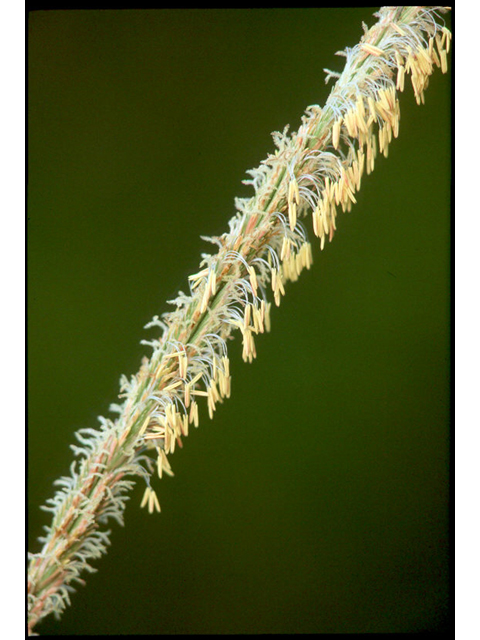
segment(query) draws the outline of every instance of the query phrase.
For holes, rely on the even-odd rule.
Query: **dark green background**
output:
[[[145,485],[136,486],[123,529],[112,523],[112,546],[59,622],[49,617],[37,630],[43,634],[101,634],[415,631],[446,628],[448,595],[450,77],[435,71],[423,106],[416,105],[410,83],[401,99],[400,136],[372,175],[364,178],[353,212],[341,215],[335,240],[321,253],[309,219],[306,223],[314,246],[314,267],[289,288],[280,308],[272,311],[272,333],[256,339],[258,358],[252,365],[242,363],[240,339],[231,346],[232,395],[209,422],[207,414],[171,460],[176,477],[154,482],[162,507],[161,515],[150,516],[138,507]],[[29,198],[28,218],[29,294],[29,547],[33,552],[50,515],[38,509],[53,492],[52,481],[69,471],[74,429],[94,426],[117,396],[119,375],[136,372],[142,355],[151,351],[138,342],[154,335],[141,329],[180,289],[187,290],[187,276],[198,268],[201,252],[211,250],[198,236],[222,233],[234,212],[233,198],[252,193],[240,180],[273,149],[270,133],[289,123],[297,130],[306,105],[325,102],[331,85],[325,86],[323,67],[341,70],[344,61],[333,53],[359,41],[362,20],[372,25],[374,8],[314,10],[74,11],[31,13],[29,20]]]

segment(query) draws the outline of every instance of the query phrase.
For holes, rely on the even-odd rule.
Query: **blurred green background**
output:
[[[176,477],[154,481],[163,511],[153,516],[138,508],[145,486],[139,482],[127,509],[124,529],[112,522],[112,547],[76,594],[60,622],[48,617],[37,629],[41,634],[92,634],[362,632],[445,630],[448,616],[449,381],[450,76],[435,72],[422,107],[416,105],[410,83],[401,99],[400,137],[364,180],[352,213],[341,214],[334,242],[321,253],[309,219],[306,224],[314,245],[314,267],[289,288],[280,308],[272,310],[272,332],[256,339],[258,358],[253,364],[242,363],[240,339],[231,345],[232,395],[209,422],[207,414],[170,461]],[[68,472],[75,429],[94,426],[116,400],[120,373],[134,374],[144,353],[152,353],[138,341],[154,336],[141,328],[181,289],[187,290],[187,276],[198,268],[201,252],[212,250],[198,236],[222,233],[234,212],[233,197],[252,194],[241,181],[274,147],[269,133],[289,123],[296,131],[306,105],[326,102],[331,85],[325,86],[323,68],[342,70],[344,60],[333,53],[359,41],[362,20],[371,26],[376,8],[308,10],[38,11],[29,16],[28,336],[29,340],[29,550],[39,551],[37,539],[50,516],[38,509],[53,492],[52,481]]]

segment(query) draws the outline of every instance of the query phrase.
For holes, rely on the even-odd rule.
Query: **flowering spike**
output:
[[[122,522],[127,490],[133,486],[127,476],[141,476],[148,483],[140,506],[160,512],[160,503],[149,482],[152,475],[172,474],[168,458],[188,435],[189,425],[199,426],[199,402],[206,404],[211,418],[218,402],[231,395],[231,381],[227,344],[234,331],[241,330],[244,361],[252,362],[256,355],[254,335],[270,330],[271,291],[277,307],[285,291],[285,281],[296,281],[303,269],[312,264],[311,248],[301,219],[309,212],[313,217],[313,228],[323,250],[327,236],[331,242],[336,228],[337,207],[350,211],[364,171],[372,173],[378,148],[386,157],[393,138],[398,136],[400,115],[398,93],[404,90],[405,75],[409,73],[417,104],[423,103],[430,76],[436,66],[447,73],[451,33],[436,21],[443,8],[416,7],[382,7],[377,24],[366,30],[359,44],[344,51],[345,65],[342,72],[327,71],[327,79],[338,78],[322,110],[318,105],[309,106],[297,133],[272,133],[276,149],[257,168],[248,171],[254,191],[252,198],[235,198],[235,212],[224,235],[207,239],[219,248],[215,255],[203,254],[199,270],[188,278],[190,296],[181,293],[171,302],[175,309],[155,318],[146,326],[159,332],[152,340],[143,341],[154,349],[151,358],[144,359],[138,373],[129,379],[122,375],[120,391],[121,404],[114,403],[115,421],[102,419],[101,429],[79,430],[73,452],[80,457],[71,469],[71,477],[59,479],[60,488],[45,508],[55,515],[42,540],[42,552],[32,555],[29,569],[30,629],[50,611],[60,614],[68,603],[68,587],[90,560],[105,550],[109,533],[97,529],[110,518]],[[157,461],[150,455],[155,449]]]

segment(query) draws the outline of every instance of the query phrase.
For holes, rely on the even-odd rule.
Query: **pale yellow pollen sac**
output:
[[[212,377],[215,381],[217,378],[217,357],[218,356],[214,355],[212,357]]]
[[[265,323],[266,308],[266,304],[265,299],[262,298],[261,300],[260,307],[260,313],[262,326],[264,327]]]
[[[147,504],[149,497],[150,493],[150,489],[148,486],[145,490],[140,506],[140,508],[142,508]]]
[[[364,43],[361,45],[361,49],[367,53],[374,56],[378,57],[384,55],[384,51],[378,47],[374,45],[368,43]]]
[[[195,428],[199,426],[198,410],[198,406],[195,400],[193,402],[192,400],[190,407],[189,420],[190,424],[194,423]]]
[[[418,49],[417,58],[420,69],[423,75],[429,76],[433,72],[433,68],[432,59],[427,50],[422,47]]]
[[[370,124],[367,120],[366,116],[359,116],[357,113],[357,121],[358,129],[359,133],[358,134],[359,148],[363,148],[370,134],[371,121]]]
[[[406,72],[409,73],[416,67],[416,65],[413,53],[411,47],[407,47],[408,54],[407,59],[405,65]],[[437,40],[437,44],[438,46],[438,42]]]
[[[279,290],[282,295],[285,295],[284,282],[284,277],[283,272],[280,272],[280,275],[277,281],[278,287]]]
[[[324,188],[318,201],[317,202],[317,206],[318,206],[320,210],[320,214],[323,215],[323,213],[326,209],[329,203],[328,202],[328,194],[326,189]]]
[[[171,426],[170,427],[174,432],[175,430],[176,418],[176,412],[173,404],[168,404],[166,407],[165,414],[167,426]]]
[[[362,118],[365,118],[366,112],[365,114],[365,110],[363,98],[361,95],[358,95],[356,102],[356,109],[357,113],[361,115]]]
[[[264,331],[262,312],[261,309],[256,308],[258,307],[253,307],[253,319],[254,329],[255,333],[263,333]]]
[[[140,507],[143,508],[148,502],[148,510],[151,515],[155,509],[159,512],[161,511],[159,502],[157,497],[155,491],[148,487],[147,487],[144,494]]]
[[[388,134],[386,131],[386,126],[384,129],[384,142],[383,153],[385,158],[389,157],[388,156],[389,148]]]
[[[222,371],[219,371],[218,378],[219,392],[222,397],[226,396],[225,390],[226,392],[226,380],[224,375]]]
[[[215,295],[216,291],[216,276],[214,268],[211,268],[209,272],[209,289],[212,296]]]
[[[395,138],[397,138],[399,133],[400,111],[400,104],[398,99],[396,100],[395,111],[395,117],[393,125],[393,134]]]
[[[411,81],[417,103],[418,105],[420,102],[419,96],[420,92],[420,88],[419,85],[420,81],[419,74],[416,68],[414,68],[416,67],[412,68]]]
[[[271,306],[271,302],[267,302],[265,306],[265,328],[267,332],[270,332],[271,328],[270,312]]]
[[[323,213],[322,218],[322,222],[323,230],[321,234],[321,241],[325,242],[324,241],[325,235],[329,233],[329,228],[328,217],[325,210]]]
[[[333,201],[334,197],[334,190],[329,176],[327,176],[325,180],[325,185],[326,199],[326,203],[327,205]]]
[[[150,421],[150,416],[147,416],[138,433],[138,437],[141,437],[145,432]]]
[[[446,50],[442,50],[440,54],[441,65],[441,69],[442,73],[446,74],[448,70],[447,57],[447,52]]]
[[[436,39],[437,37],[437,44],[440,52],[441,48],[442,50],[445,44],[446,36],[445,29],[442,29],[442,33],[441,37],[440,34],[437,34]]]
[[[190,276],[189,275],[189,280],[193,280],[195,281],[192,285],[192,289],[195,289],[209,273],[209,269],[207,268],[199,272]]]
[[[347,185],[351,190],[353,192],[360,189],[360,173],[358,157],[357,157],[352,164],[350,170],[349,179]]]
[[[357,138],[358,136],[358,130],[356,117],[354,112],[355,111],[351,110],[346,113],[344,118],[344,122],[347,128],[348,134],[350,137]]]
[[[372,173],[372,172],[375,168],[375,159],[377,156],[377,137],[374,133],[372,136],[372,142],[371,146],[369,170],[367,170],[367,173]],[[368,161],[368,153],[367,155],[367,163]]]
[[[212,409],[215,410],[215,406],[217,402],[223,402],[221,398],[214,380],[210,380],[210,385],[208,388],[208,399],[212,404]]]
[[[182,415],[183,428],[183,432],[185,436],[188,436],[188,426],[189,422],[188,421],[188,417],[186,413]]]
[[[332,133],[332,141],[333,147],[337,150],[339,146],[340,136],[341,126],[343,119],[341,116],[340,118],[336,120],[333,126]]]
[[[376,159],[377,155],[377,136],[374,134],[372,134],[371,143],[372,141],[372,150],[371,167],[372,172],[374,168],[374,160]]]
[[[359,148],[363,148],[367,141],[368,137],[370,134],[369,127],[371,126],[366,122],[364,121],[365,126],[364,130],[360,129],[358,134]]]
[[[303,260],[304,264],[308,271],[310,269],[313,262],[312,248],[310,243],[308,242],[307,242],[302,245],[303,256]]]
[[[183,379],[185,379],[187,374],[188,359],[187,355],[185,351],[181,351],[179,354],[179,376]]]
[[[284,236],[282,241],[282,245],[280,258],[282,262],[286,260],[290,257],[291,246],[291,242],[288,238]]]
[[[254,341],[252,333],[248,328],[243,335],[243,351],[242,356],[244,361],[252,362],[254,357],[256,357],[256,353]]]
[[[253,266],[249,266],[249,276],[251,285],[255,296],[257,295],[257,291],[258,285],[255,270]]]
[[[280,292],[278,288],[274,291],[274,300],[277,307],[280,306],[281,298]]]
[[[293,231],[296,225],[297,217],[297,206],[295,202],[293,202],[289,204],[288,210],[290,229]]]
[[[290,280],[290,254],[289,257],[285,259],[282,263],[282,273],[283,277],[286,281]]]
[[[157,472],[160,479],[162,478],[162,461],[161,450],[158,446],[157,451],[158,455],[157,460]]]
[[[369,95],[367,99],[370,113],[369,122],[371,124],[375,121],[377,121],[377,115],[375,106],[375,102],[372,96]]]
[[[356,201],[354,197],[355,187],[358,177],[358,162],[356,159],[346,173],[346,178],[342,195],[342,202],[346,205],[349,199],[356,203]]]
[[[398,67],[397,77],[397,81],[396,86],[397,90],[402,91],[403,93],[404,89],[405,67],[401,66]]]
[[[215,294],[216,288],[216,279],[215,272],[213,268],[207,270],[208,276],[206,279],[205,287],[202,299],[200,306],[200,312],[203,313],[206,311],[210,297]]]
[[[179,353],[178,351],[174,351],[174,352],[167,354],[166,353],[163,357],[164,359],[168,359],[178,357]]]
[[[295,260],[295,269],[298,276],[300,275],[305,266],[304,263],[304,255],[301,247],[299,251],[296,255]]]
[[[333,237],[333,231],[337,229],[336,228],[335,222],[337,211],[336,213],[336,208],[333,202],[332,201],[330,208],[330,221],[331,221],[329,238],[330,242]]]
[[[297,281],[298,277],[301,272],[301,261],[298,253],[296,254],[292,253],[289,260],[290,280],[293,282]]]
[[[366,167],[367,175],[368,175],[373,171],[374,167],[374,163],[373,150],[372,146],[373,134],[371,140],[367,143],[366,158],[366,162],[367,166]]]
[[[186,408],[190,407],[190,398],[191,390],[194,384],[202,377],[202,373],[200,372],[191,380],[190,381],[185,383],[185,390],[183,402],[184,402]]]
[[[259,313],[257,308],[253,305],[251,305],[251,319],[252,323],[250,327],[252,331],[256,334],[260,333],[259,332],[259,326],[257,314]]]
[[[297,215],[297,207],[300,203],[300,197],[298,184],[295,178],[292,178],[289,183],[288,194],[288,212],[290,225],[290,229],[293,231],[295,227],[296,223]]]
[[[214,293],[215,288],[216,290],[216,282],[215,273],[213,269],[209,269],[206,285],[207,298],[208,297],[209,299]]]
[[[224,397],[230,397],[230,382],[231,378],[229,374],[229,367],[228,358],[225,358],[227,364],[224,366],[224,370],[220,371],[219,378],[220,394]]]
[[[275,292],[277,287],[276,288],[277,275],[277,271],[275,267],[272,267],[271,272],[271,281],[272,291]]]
[[[183,429],[183,414],[179,412],[176,413],[175,436],[176,435],[179,439],[183,434],[184,436]]]
[[[389,144],[392,140],[392,138],[393,128],[389,122],[387,122],[385,127],[386,133],[386,139]]]
[[[229,360],[227,356],[222,356],[222,363],[225,377],[228,378],[230,374],[229,365]]]
[[[292,254],[290,258],[290,267],[293,278],[292,276],[291,280],[296,282],[303,268],[302,259],[301,261],[300,252],[295,253],[297,254]]]
[[[249,343],[248,339],[249,337],[249,333],[247,329],[243,334],[243,338],[242,345],[243,349],[242,350],[242,358],[245,362],[248,360],[249,350]]]
[[[166,448],[169,453],[173,453],[175,449],[176,439],[174,430],[173,429],[170,433],[168,427],[165,433],[169,433],[169,449]]]
[[[148,501],[148,510],[151,515],[155,509],[156,510],[157,510],[160,514],[161,510],[158,498],[154,490],[150,489],[150,495]]]
[[[171,391],[179,386],[183,383],[182,380],[177,380],[176,382],[163,388],[162,392],[167,393]]]
[[[450,45],[452,37],[452,32],[451,34],[450,30],[445,27],[442,27],[443,36],[442,37],[442,42],[444,37],[445,38],[444,42],[446,49],[447,54],[449,53],[450,49]]]
[[[346,204],[349,198],[348,192],[354,193],[356,189],[356,186],[358,174],[358,162],[356,158],[352,164],[345,173],[345,177],[342,191],[341,196],[341,202]]]
[[[339,181],[335,182],[334,185],[334,197],[335,203],[338,207],[342,198],[342,196],[344,185],[344,180],[343,176],[342,176]]]
[[[152,431],[146,434],[143,438],[147,441],[152,441],[152,444],[156,445],[158,443],[165,440],[165,427],[156,425],[151,426]]]
[[[377,102],[377,110],[379,110],[381,115],[384,120],[389,120],[390,114],[392,109],[389,100],[389,92],[383,89],[378,92],[379,102]]]
[[[378,132],[379,148],[380,153],[383,153],[384,145],[384,137],[385,125],[381,127],[380,127]]]
[[[168,475],[173,476],[174,474],[171,468],[171,466],[167,458],[166,454],[164,450],[161,450],[162,461],[162,468]]]
[[[210,379],[210,387],[212,396],[215,402],[219,402],[222,403],[222,399],[218,391],[216,383],[214,379]]]
[[[313,212],[312,216],[313,224],[313,228],[315,236],[320,237],[321,219],[320,209],[318,203],[317,204],[317,205]]]
[[[208,392],[208,410],[210,419],[214,418],[213,417],[213,414],[215,410],[215,401],[213,397],[213,392],[211,391],[211,387],[209,387]]]
[[[200,312],[203,313],[205,312],[208,306],[208,302],[210,297],[210,290],[208,280],[207,281],[205,288],[200,306]]]
[[[191,395],[204,397],[208,397],[208,393],[206,391],[198,390],[192,390],[191,393]]]
[[[352,203],[356,204],[357,202],[355,196],[354,198],[353,190],[348,186],[346,186],[346,192]]]
[[[356,187],[357,191],[360,190],[361,183],[361,179],[364,171],[365,163],[365,157],[364,153],[362,149],[360,149],[357,156],[358,158],[358,176],[356,184]]]
[[[397,94],[395,86],[391,86],[388,91],[388,99],[391,113],[394,114],[395,112],[395,107],[397,98]]]
[[[244,322],[243,324],[245,330],[249,327],[251,315],[251,306],[252,305],[248,304],[245,307],[244,318]]]
[[[256,351],[254,339],[252,334],[250,337],[251,347],[251,352],[249,358],[249,362],[252,362],[255,357],[256,359]]]

